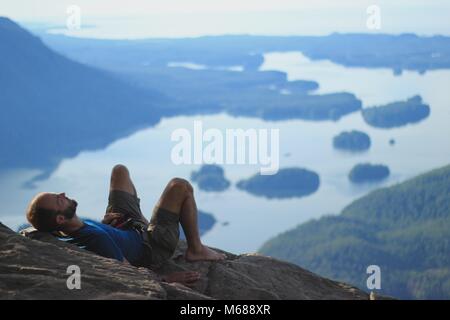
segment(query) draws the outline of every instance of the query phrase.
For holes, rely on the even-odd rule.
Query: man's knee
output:
[[[194,193],[193,192],[193,188],[191,184],[187,180],[180,178],[172,178],[168,184],[168,188],[178,194]]]
[[[118,164],[113,167],[111,175],[111,179],[124,179],[129,177],[129,172],[126,166],[121,164]]]
[[[179,214],[182,206],[184,202],[188,197],[193,196],[193,189],[191,185],[187,180],[179,178],[174,178],[169,181],[157,205],[157,207],[163,208],[171,212]]]

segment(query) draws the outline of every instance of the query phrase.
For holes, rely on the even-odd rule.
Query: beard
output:
[[[67,219],[71,219],[75,216],[76,212],[76,209],[78,204],[75,200],[71,199],[68,200],[70,200],[70,204],[68,208],[67,208],[61,212],[63,216]]]

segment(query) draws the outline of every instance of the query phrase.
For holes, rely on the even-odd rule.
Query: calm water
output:
[[[103,215],[106,205],[110,170],[115,163],[124,163],[129,167],[140,197],[143,211],[148,216],[168,180],[174,176],[189,177],[191,171],[197,169],[196,165],[174,166],[170,159],[170,151],[174,144],[170,139],[171,132],[178,128],[193,129],[193,120],[203,120],[204,129],[217,128],[224,132],[228,128],[280,128],[280,167],[300,166],[319,172],[321,180],[320,188],[316,193],[306,198],[282,200],[269,200],[252,196],[233,187],[222,193],[208,193],[196,190],[198,207],[215,215],[219,223],[202,238],[207,244],[238,253],[256,251],[262,243],[277,234],[308,220],[327,214],[335,214],[353,200],[380,186],[393,184],[428,170],[450,163],[450,89],[450,71],[435,71],[420,75],[408,71],[397,77],[388,69],[347,68],[325,61],[310,61],[299,53],[268,53],[262,70],[279,70],[287,72],[290,80],[301,79],[314,80],[320,83],[319,93],[342,91],[352,92],[363,101],[364,107],[405,99],[419,93],[431,107],[431,114],[429,118],[417,124],[395,129],[385,130],[372,128],[365,124],[360,113],[349,115],[337,122],[310,122],[299,120],[276,122],[265,122],[257,119],[234,118],[224,114],[199,117],[177,117],[163,120],[155,127],[143,130],[113,143],[105,149],[93,152],[83,152],[75,158],[64,160],[48,180],[37,183],[37,189],[33,190],[20,188],[22,184],[39,172],[26,171],[2,172],[0,178],[0,200],[2,204],[1,221],[14,228],[24,221],[24,210],[30,198],[37,192],[43,190],[65,192],[79,202],[78,215],[99,219]],[[347,175],[352,166],[360,162],[385,163],[391,168],[392,175],[388,180],[376,185],[354,186],[349,183]],[[342,131],[352,129],[364,130],[372,137],[372,147],[368,152],[361,154],[340,153],[332,148],[332,137]],[[234,183],[259,171],[259,166],[225,165],[226,177]],[[394,146],[388,145],[391,138],[397,140]]]

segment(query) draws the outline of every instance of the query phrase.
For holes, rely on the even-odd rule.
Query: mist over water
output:
[[[408,7],[387,3],[380,4],[381,14],[381,28],[376,30],[367,28],[367,8],[375,3],[368,1],[357,1],[351,6],[330,6],[319,8],[305,6],[305,9],[287,10],[281,6],[275,10],[258,11],[256,7],[254,11],[227,11],[203,12],[194,8],[189,12],[142,12],[131,15],[116,15],[93,13],[83,11],[81,29],[69,30],[66,26],[67,15],[63,9],[59,15],[42,18],[21,18],[20,21],[27,25],[47,29],[49,33],[62,34],[70,36],[92,38],[123,39],[164,38],[196,37],[211,35],[238,34],[261,35],[327,35],[335,32],[346,33],[387,33],[391,34],[414,33],[421,35],[450,35],[450,23],[448,19],[448,4],[435,4],[427,3],[427,7],[407,3]]]

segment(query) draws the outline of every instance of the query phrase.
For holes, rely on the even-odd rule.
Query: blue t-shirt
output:
[[[75,244],[80,247],[98,254],[105,257],[115,259],[121,261],[125,259],[132,264],[134,264],[140,259],[143,252],[143,240],[142,235],[135,230],[121,230],[102,223],[85,219],[87,220],[83,220],[84,226],[74,233],[68,241],[70,243]]]

